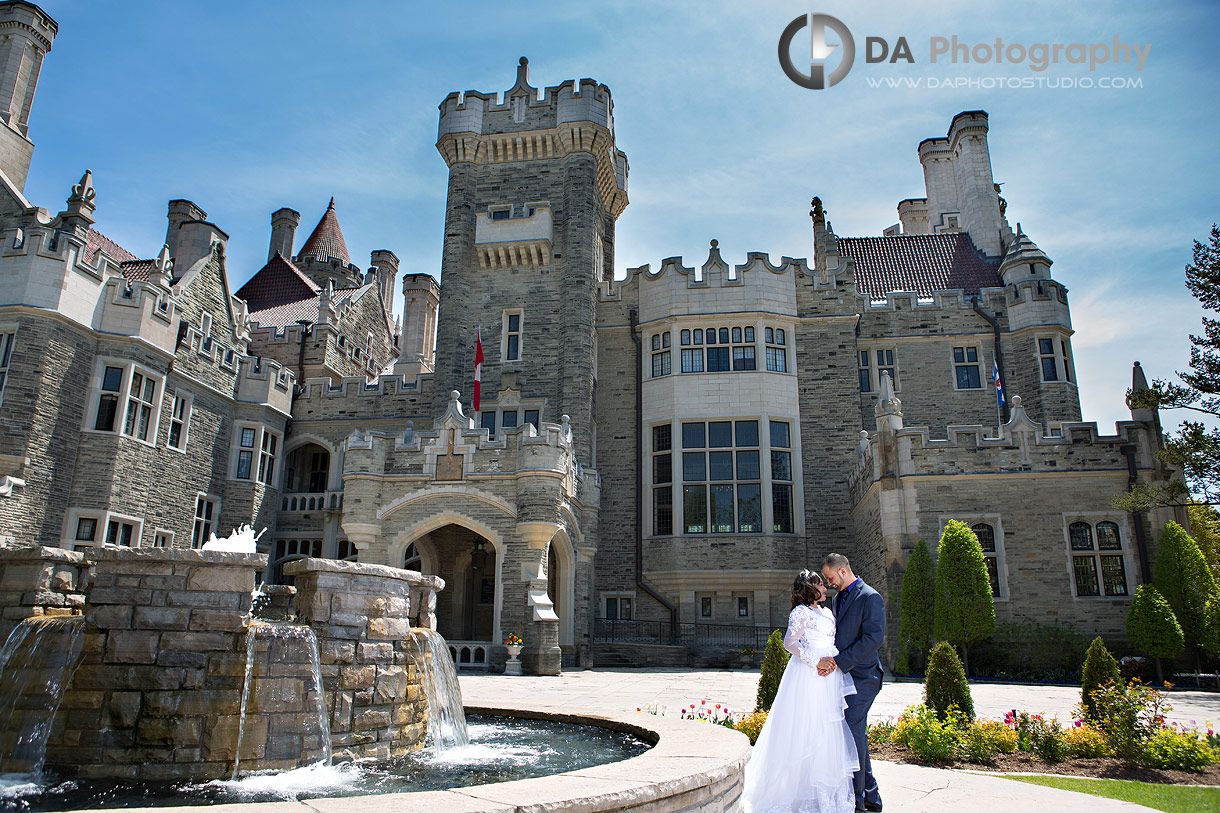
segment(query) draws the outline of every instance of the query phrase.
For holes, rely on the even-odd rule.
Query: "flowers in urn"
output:
[[[521,647],[524,645],[524,641],[518,636],[514,634],[509,636],[504,642],[505,647],[513,647],[511,646]]]

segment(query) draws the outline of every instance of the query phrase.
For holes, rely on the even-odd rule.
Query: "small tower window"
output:
[[[521,326],[522,316],[520,311],[506,312],[504,322],[503,361],[515,361],[520,359]]]

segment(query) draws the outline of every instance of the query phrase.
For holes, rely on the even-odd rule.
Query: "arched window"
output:
[[[1120,597],[1128,595],[1122,541],[1118,524],[1112,521],[1101,521],[1093,525],[1083,520],[1069,524],[1069,540],[1072,557],[1072,569],[1077,597]],[[1093,538],[1094,531],[1096,535],[1096,547]]]
[[[408,545],[404,554],[404,561],[403,568],[409,570],[422,571],[422,559],[414,542]]]
[[[1105,521],[1097,524],[1096,528],[1097,534],[1097,541],[1099,550],[1121,550],[1121,544],[1118,525],[1113,522]]]
[[[980,523],[972,526],[972,530],[978,539],[983,552],[993,597],[999,597],[1000,593],[998,569],[998,554],[993,526],[986,523]]]
[[[1069,537],[1072,550],[1077,551],[1090,551],[1094,549],[1091,525],[1085,522],[1075,522],[1070,524],[1069,529]]]

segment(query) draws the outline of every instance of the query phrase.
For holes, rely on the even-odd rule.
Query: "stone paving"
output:
[[[647,712],[650,706],[667,717],[678,716],[683,706],[718,703],[734,710],[752,710],[759,671],[658,668],[654,669],[603,669],[567,672],[557,677],[510,677],[469,673],[459,677],[466,705],[546,705],[570,710]],[[887,809],[914,813],[985,809],[990,813],[1022,813],[1029,810],[1118,811],[1143,811],[1141,806],[975,774],[878,761],[876,771]],[[1080,691],[1071,687],[976,684],[971,686],[979,715],[998,718],[1012,708],[1037,711],[1069,720]],[[1186,723],[1220,720],[1220,693],[1171,692],[1171,719]],[[873,707],[873,717],[895,715],[921,699],[922,685],[912,683],[886,683]]]

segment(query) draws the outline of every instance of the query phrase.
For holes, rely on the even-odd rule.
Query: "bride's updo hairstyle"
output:
[[[799,605],[816,605],[825,599],[826,593],[822,578],[818,573],[808,570],[802,570],[797,575],[791,589],[791,607],[794,608]]]

